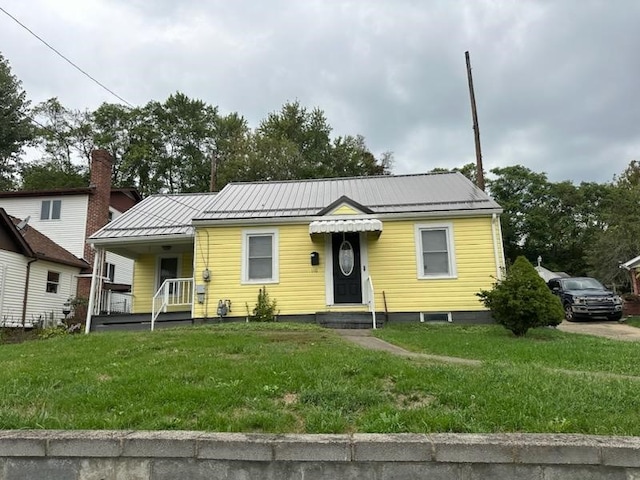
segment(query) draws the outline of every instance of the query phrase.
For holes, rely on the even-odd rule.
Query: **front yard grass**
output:
[[[570,334],[551,328],[538,328],[529,330],[525,336],[518,338],[500,325],[463,325],[414,323],[412,324],[388,324],[384,328],[374,331],[376,336],[409,350],[417,352],[475,359],[506,364],[536,366],[550,368],[640,376],[640,344],[633,342],[622,342],[588,335]]]
[[[624,323],[629,325],[632,326],[640,328],[640,316],[634,316],[630,317],[627,317],[624,321]]]
[[[449,340],[461,344],[456,355],[476,359],[481,354],[490,359],[488,342],[503,354],[480,367],[443,364],[366,350],[343,341],[335,332],[311,326],[279,324],[231,324],[149,332],[113,333],[71,336],[14,345],[0,345],[0,429],[167,429],[277,433],[292,432],[325,433],[372,432],[565,432],[595,434],[639,435],[640,379],[541,371],[540,366],[560,366],[552,359],[540,360],[557,344],[560,351],[567,345],[584,349],[584,360],[569,368],[586,371],[591,356],[602,357],[602,365],[618,365],[597,351],[610,348],[589,338],[553,332],[516,339],[482,330],[486,327],[435,329],[419,324],[420,329],[385,327],[378,335],[426,337],[416,348],[427,351],[431,344],[425,339],[450,335]],[[633,372],[620,364],[619,373]],[[624,350],[624,342],[614,342]]]

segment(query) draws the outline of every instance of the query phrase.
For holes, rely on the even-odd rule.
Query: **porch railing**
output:
[[[176,279],[166,279],[153,297],[152,306],[151,331],[154,330],[156,320],[161,313],[166,312],[168,307],[177,306],[183,306],[192,305],[193,301],[193,278],[178,278]]]
[[[367,301],[369,308],[370,313],[371,311],[372,317],[372,323],[373,329],[377,329],[376,319],[375,298],[375,292],[372,277],[369,275],[367,278]]]

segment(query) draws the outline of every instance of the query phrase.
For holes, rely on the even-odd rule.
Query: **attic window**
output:
[[[48,271],[47,276],[46,288],[46,292],[49,293],[57,294],[60,280],[60,273],[51,271]]]
[[[43,200],[41,204],[41,213],[40,220],[56,220],[60,219],[61,213],[61,200]]]

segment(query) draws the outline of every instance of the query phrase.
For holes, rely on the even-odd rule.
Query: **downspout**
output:
[[[499,222],[495,213],[492,214],[491,227],[493,244],[494,252],[494,256],[496,272],[496,279],[501,279],[502,270],[500,261],[499,257],[498,242],[497,244],[498,237],[496,234],[496,223]]]
[[[85,330],[85,334],[89,334],[91,327],[91,319],[92,319],[95,301],[97,283],[99,279],[97,278],[102,274],[98,275],[97,272],[103,252],[102,250],[96,250],[94,257],[94,263],[92,273],[92,278],[91,282],[89,299],[87,308],[87,312]]]
[[[30,280],[30,276],[31,264],[37,261],[37,258],[33,258],[27,262],[25,283],[23,299],[22,318],[22,323],[23,329],[26,322],[26,318],[28,298],[28,293]]]

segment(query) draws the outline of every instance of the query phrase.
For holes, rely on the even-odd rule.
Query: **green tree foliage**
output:
[[[41,160],[47,161],[59,165],[61,169],[72,170],[71,165],[76,163],[88,170],[91,152],[94,148],[93,125],[90,112],[84,111],[70,110],[63,106],[56,97],[39,104],[34,108],[33,113],[39,124],[36,130],[37,140],[42,152]]]
[[[391,153],[384,153],[379,161],[367,148],[363,136],[350,136],[331,138],[332,127],[328,124],[323,111],[317,108],[309,111],[297,102],[285,104],[280,111],[271,113],[259,126],[254,135],[253,163],[264,162],[262,180],[280,180],[390,174],[392,158]]]
[[[637,161],[632,161],[623,174],[615,179],[615,183],[607,187],[606,194],[599,199],[598,212],[600,223],[597,231],[587,249],[587,256],[591,269],[592,274],[606,284],[627,289],[629,285],[629,277],[626,271],[619,268],[620,264],[640,255],[640,206],[640,169]]]
[[[493,197],[504,209],[501,219],[506,258],[511,262],[521,255],[533,260],[541,256],[546,266],[553,270],[566,271],[576,275],[586,274],[589,269],[586,250],[600,226],[599,208],[607,194],[607,185],[584,183],[578,186],[567,181],[554,183],[549,181],[544,173],[536,173],[525,167],[517,165],[492,170],[493,177],[487,180],[489,191]]]
[[[33,125],[29,117],[29,102],[26,98],[26,93],[22,88],[21,83],[11,72],[9,63],[0,53],[0,190],[12,190],[15,186],[15,176],[19,169],[20,163],[20,155],[24,146],[28,144],[34,137]]]
[[[21,190],[42,190],[60,188],[72,188],[87,187],[89,183],[88,172],[80,166],[72,164],[60,163],[53,161],[41,161],[28,163],[23,166],[21,175],[22,179]]]
[[[486,307],[490,309],[495,320],[517,336],[524,336],[529,329],[544,326],[554,326],[559,324],[565,315],[558,297],[553,294],[528,260],[520,255],[508,270],[505,278],[496,282],[492,290],[482,290],[478,295]]]

